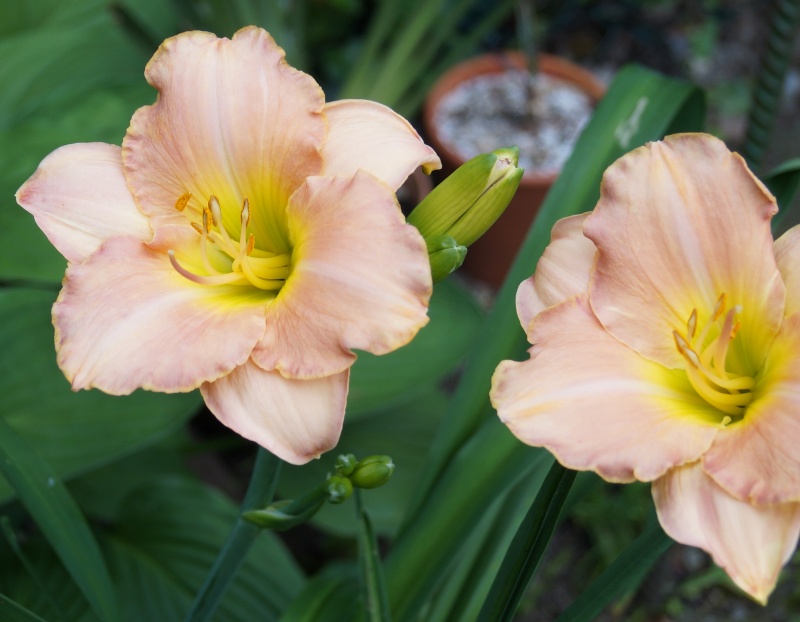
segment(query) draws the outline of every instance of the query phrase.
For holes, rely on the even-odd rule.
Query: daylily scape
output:
[[[653,495],[661,526],[674,540],[705,549],[742,589],[764,604],[775,585],[781,568],[795,549],[800,531],[800,291],[800,228],[795,227],[773,242],[769,221],[777,211],[775,199],[739,157],[710,135],[683,134],[638,148],[613,164],[604,175],[600,199],[593,212],[559,220],[533,277],[519,285],[517,311],[532,347],[527,362],[503,361],[495,373],[491,397],[501,418],[524,443],[548,448],[568,468],[594,471],[611,482],[653,481]]]
[[[336,445],[341,430],[354,348],[381,355],[406,344],[426,322],[431,276],[425,241],[414,227],[406,224],[393,193],[419,165],[428,172],[441,164],[405,119],[375,102],[352,100],[327,103],[315,80],[285,63],[284,54],[267,32],[251,26],[224,40],[205,32],[188,32],[164,41],[145,69],[146,80],[160,92],[155,104],[137,110],[120,147],[101,143],[67,145],[50,154],[17,193],[17,198],[68,262],[63,288],[53,310],[59,364],[75,390],[93,388],[117,395],[140,389],[182,393],[199,387],[210,410],[226,425],[291,463],[304,463]]]

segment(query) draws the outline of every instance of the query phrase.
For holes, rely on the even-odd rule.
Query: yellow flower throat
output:
[[[698,333],[698,311],[694,308],[688,320],[685,336],[677,331],[672,332],[678,351],[685,359],[687,376],[693,388],[705,401],[731,417],[725,417],[724,423],[730,422],[732,417],[741,418],[747,405],[752,401],[753,396],[754,378],[750,376],[733,374],[726,371],[726,361],[730,345],[740,329],[740,324],[737,317],[742,311],[741,305],[737,305],[726,311],[726,297],[724,293],[717,300],[712,315]],[[709,335],[713,329],[719,329],[716,337],[709,339]]]
[[[289,274],[290,255],[283,253],[274,253],[256,248],[254,235],[246,233],[251,217],[251,213],[248,198],[244,199],[240,214],[240,225],[238,239],[232,238],[223,223],[222,213],[218,199],[212,194],[202,212],[202,224],[192,221],[191,226],[200,234],[200,259],[206,274],[197,274],[188,270],[179,263],[172,250],[168,251],[171,264],[178,273],[191,281],[204,285],[251,285],[263,290],[274,291],[281,288]],[[175,208],[182,212],[193,196],[189,193],[185,193],[176,201]],[[212,261],[210,256],[213,252],[216,261]]]

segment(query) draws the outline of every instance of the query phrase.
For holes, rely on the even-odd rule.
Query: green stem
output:
[[[267,450],[259,447],[250,482],[238,517],[228,538],[215,561],[186,618],[186,622],[199,622],[209,620],[217,609],[226,590],[260,531],[259,527],[242,519],[241,513],[268,505],[274,496],[280,473],[281,461]]]
[[[370,622],[390,622],[391,618],[388,602],[388,595],[375,534],[368,514],[362,504],[360,489],[354,489],[354,495],[357,517],[359,524],[359,551],[362,570],[362,578],[366,596],[367,610]]]
[[[794,43],[794,37],[800,23],[800,0],[775,0],[770,17],[769,31],[760,63],[757,82],[754,89],[745,142],[742,152],[749,165],[757,172],[762,166],[765,151],[771,134],[782,93],[787,68],[790,61]]]
[[[545,551],[555,529],[562,509],[577,472],[566,469],[555,461],[547,475],[543,484],[532,505],[519,527],[509,548],[478,617],[478,622],[510,622]]]

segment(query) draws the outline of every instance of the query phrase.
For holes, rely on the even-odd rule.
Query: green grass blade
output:
[[[478,618],[478,622],[508,622],[512,620],[522,598],[556,528],[560,514],[577,472],[566,469],[558,463],[554,462],[546,478],[529,511],[521,523],[505,557]]]
[[[46,622],[41,618],[0,593],[0,620],[7,622]]]
[[[114,589],[104,560],[97,543],[81,511],[57,475],[38,455],[4,420],[0,417],[0,471],[16,491],[21,501],[33,518],[99,618],[107,622],[119,621],[119,612]]]
[[[561,615],[557,618],[556,622],[589,622],[597,617],[607,605],[640,583],[641,578],[674,542],[663,532],[654,514],[644,531]]]
[[[546,451],[526,446],[519,442],[498,419],[485,413],[487,417],[481,430],[460,449],[430,492],[426,503],[422,504],[393,546],[385,565],[392,614],[397,621],[416,620],[420,611],[446,578],[453,565],[459,558],[464,541],[470,536],[488,508],[502,497],[508,489],[524,478],[531,477],[545,460],[549,464],[550,456]]]

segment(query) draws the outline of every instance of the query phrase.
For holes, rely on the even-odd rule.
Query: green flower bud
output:
[[[350,479],[347,477],[339,475],[332,475],[328,480],[326,486],[326,490],[328,497],[328,501],[333,504],[338,504],[342,503],[352,495],[353,490],[353,486]]]
[[[364,459],[359,462],[350,478],[354,486],[367,489],[374,488],[381,486],[387,482],[393,473],[395,466],[391,457],[383,455],[376,455]]]
[[[335,465],[337,473],[347,476],[353,473],[357,463],[357,457],[351,453],[349,454],[342,454],[337,457]]]
[[[483,234],[502,214],[516,191],[524,171],[517,167],[519,152],[518,147],[499,149],[490,153],[477,156],[464,164],[432,191],[417,207],[408,218],[409,223],[416,226],[426,240],[448,235],[455,240],[457,246],[469,246]]]
[[[260,527],[282,531],[306,522],[319,510],[326,497],[326,490],[322,485],[311,492],[297,499],[280,501],[273,504],[264,509],[244,512],[242,518]]]
[[[432,275],[434,282],[438,282],[460,267],[463,262],[467,252],[467,248],[457,243],[455,239],[450,236],[445,235],[441,236],[432,236],[426,240],[428,249]]]

